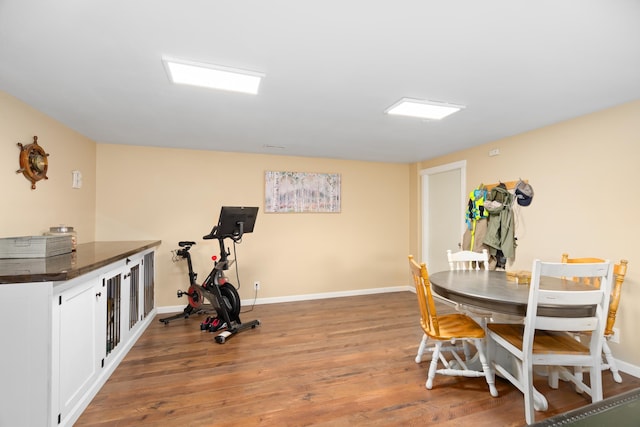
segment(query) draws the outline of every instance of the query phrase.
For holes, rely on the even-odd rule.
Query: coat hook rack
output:
[[[500,181],[497,183],[489,184],[485,185],[485,189],[488,191],[497,186],[501,184],[504,184],[508,190],[511,190],[515,189],[516,185],[521,181],[528,183],[528,180],[525,180],[519,179],[517,180],[504,182]]]

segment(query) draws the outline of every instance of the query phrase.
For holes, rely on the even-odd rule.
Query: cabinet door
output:
[[[126,270],[123,277],[123,295],[127,292],[128,305],[127,309],[128,329],[125,334],[128,337],[136,335],[139,331],[148,315],[154,307],[154,253],[151,252],[143,255],[132,257],[127,259]]]
[[[63,292],[54,299],[54,308],[59,310],[58,320],[59,382],[59,412],[63,419],[79,398],[81,399],[94,382],[99,370],[99,363],[96,358],[96,346],[97,316],[100,299],[100,291],[99,282],[94,279]]]
[[[154,291],[155,283],[154,284],[155,276],[155,252],[152,251],[144,255],[143,262],[143,272],[144,270],[142,287],[143,291],[143,303],[142,301],[143,318],[147,318],[147,317],[155,307],[155,295]]]
[[[142,277],[143,270],[141,266],[142,262],[139,260],[136,262],[129,263],[129,272],[126,273],[128,281],[127,285],[129,293],[128,322],[128,330],[133,330],[141,319],[141,303],[142,291],[141,287],[143,282]]]
[[[103,292],[106,296],[105,305],[105,335],[103,350],[100,357],[104,359],[103,366],[109,364],[111,359],[120,352],[121,343],[127,343],[134,330],[139,323],[141,307],[140,299],[141,297],[142,261],[141,257],[126,259],[126,265],[110,272],[101,278]]]
[[[122,312],[123,298],[122,291],[123,293],[124,270],[110,272],[110,273],[101,278],[102,284],[102,288],[106,297],[105,312],[105,338],[100,353],[102,358],[107,358],[116,350],[120,343],[122,338],[122,324],[123,316]],[[103,361],[102,365],[106,364]]]

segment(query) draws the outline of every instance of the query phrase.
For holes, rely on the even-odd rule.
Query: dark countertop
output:
[[[87,273],[127,257],[161,244],[160,240],[151,240],[147,241],[117,241],[95,242],[79,244],[76,251],[71,253],[44,258],[0,259],[0,284],[39,282],[58,281],[65,281]]]

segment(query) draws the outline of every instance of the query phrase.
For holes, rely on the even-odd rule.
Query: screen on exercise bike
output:
[[[258,212],[259,207],[222,206],[215,235],[219,237],[240,237],[241,234],[249,233],[253,232],[254,227]],[[240,223],[242,223],[242,231],[240,228]]]

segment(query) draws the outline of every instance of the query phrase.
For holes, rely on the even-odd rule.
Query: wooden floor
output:
[[[220,345],[213,341],[213,334],[200,331],[201,316],[177,320],[166,326],[154,320],[77,422],[76,426],[358,426],[422,426],[427,425],[488,427],[525,425],[522,394],[506,381],[497,378],[498,398],[491,397],[484,379],[437,376],[432,391],[424,387],[428,362],[415,363],[414,359],[421,336],[415,295],[408,292],[393,293],[255,306],[253,311],[242,314],[243,321],[260,318],[261,326],[243,332]],[[567,383],[561,383],[558,390],[549,389],[543,377],[536,378],[536,386],[550,401],[548,412],[536,412],[537,421],[589,403],[585,397],[574,392]],[[640,379],[623,374],[623,384],[614,383],[609,372],[603,372],[604,394],[609,397],[640,386]]]

